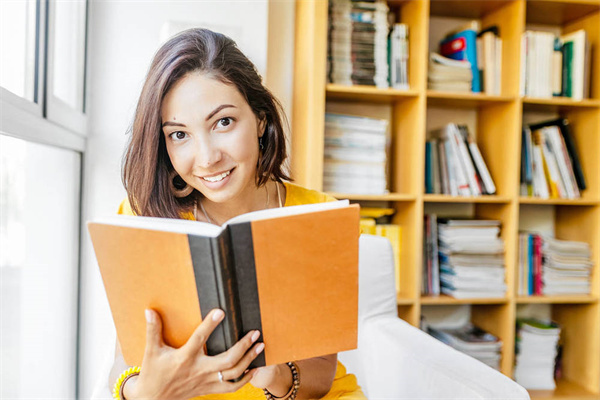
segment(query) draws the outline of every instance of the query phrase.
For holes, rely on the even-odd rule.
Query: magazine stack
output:
[[[371,2],[363,2],[351,0],[331,0],[330,4],[328,66],[328,72],[329,82],[344,85],[374,85],[381,88],[389,87],[388,70],[388,51],[387,46],[389,29],[388,18],[388,7],[386,1],[378,0]]]
[[[456,60],[442,56],[437,53],[430,53],[428,72],[428,88],[432,90],[459,92],[470,92],[471,90],[473,76],[472,75],[471,65],[468,61]]]
[[[590,294],[591,286],[591,273],[593,265],[589,243],[561,240],[530,233],[521,233],[519,237],[520,242],[519,279],[518,291],[519,295],[585,295]]]
[[[504,241],[499,237],[500,231],[500,221],[494,220],[480,220],[438,219],[439,253],[441,292],[456,298],[504,298],[506,292],[504,258]]]
[[[558,343],[560,335],[560,327],[555,322],[548,322],[532,319],[519,319],[517,322],[517,330],[516,347],[517,351],[515,373],[515,381],[527,389],[534,390],[553,390],[557,387],[554,380],[555,362],[558,352]]]
[[[388,120],[328,113],[325,116],[325,137],[323,186],[325,191],[338,193],[379,195],[388,193],[387,180]]]
[[[455,349],[468,355],[497,370],[500,370],[500,362],[501,358],[502,342],[499,338],[470,323],[458,329],[447,329],[427,327],[429,334]]]

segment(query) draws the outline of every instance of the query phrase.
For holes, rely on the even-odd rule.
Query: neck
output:
[[[272,208],[279,207],[279,200],[277,197],[277,190],[275,181],[269,181],[264,186],[251,188],[250,193],[244,193],[236,198],[223,203],[219,203],[213,202],[205,198],[199,200],[211,222],[218,225],[222,225],[226,221],[239,215],[268,208]],[[203,215],[201,208],[199,207],[198,212]]]

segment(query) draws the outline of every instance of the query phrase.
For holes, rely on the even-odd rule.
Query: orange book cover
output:
[[[227,316],[207,341],[207,354],[216,354],[228,349],[249,330],[258,329],[266,349],[253,363],[253,367],[283,363],[354,349],[357,343],[359,206],[342,201],[265,210],[236,217],[222,227],[199,222],[145,217],[113,216],[87,223],[90,233],[125,361],[131,365],[141,365],[145,346],[145,308],[151,308],[159,312],[163,320],[163,334],[165,342],[174,347],[181,347],[212,308],[222,308]]]

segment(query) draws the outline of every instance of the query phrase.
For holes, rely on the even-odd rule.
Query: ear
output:
[[[262,112],[258,125],[258,137],[263,137],[267,123],[267,121],[266,116]]]

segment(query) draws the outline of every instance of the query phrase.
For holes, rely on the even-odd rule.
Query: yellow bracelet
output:
[[[125,400],[122,391],[124,385],[127,380],[134,376],[139,375],[141,369],[139,366],[135,366],[129,368],[122,373],[117,380],[114,386],[113,391],[113,397],[117,400]]]

